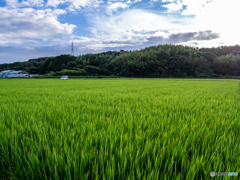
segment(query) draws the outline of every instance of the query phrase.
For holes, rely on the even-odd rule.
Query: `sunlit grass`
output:
[[[111,79],[73,80],[63,81],[56,79],[49,80],[31,79],[1,79],[0,85],[0,179],[107,179],[183,179],[210,179],[210,172],[240,172],[240,96],[239,81],[215,81],[209,80],[205,81],[170,79]],[[222,179],[222,177],[216,177],[213,179]]]

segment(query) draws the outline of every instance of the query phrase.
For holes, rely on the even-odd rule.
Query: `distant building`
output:
[[[9,70],[4,70],[6,71],[1,71],[0,74],[0,78],[4,78],[19,77],[29,77],[29,73],[25,71],[21,71]]]
[[[19,71],[18,75],[19,74],[30,74],[28,72],[24,71]]]
[[[30,76],[27,74],[14,74],[6,76],[6,78],[26,78]]]
[[[8,73],[13,71],[15,70],[3,70],[5,71],[1,71],[0,73]]]
[[[13,70],[4,70],[6,71],[1,71],[0,74],[1,79],[2,78],[6,78],[6,76],[11,75],[13,74],[11,72],[15,71]]]
[[[38,74],[30,74],[29,77],[38,76],[40,75]]]

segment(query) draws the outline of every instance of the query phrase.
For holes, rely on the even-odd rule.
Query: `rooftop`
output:
[[[4,70],[6,71],[1,71],[0,73],[8,73],[12,71],[15,71],[13,70]]]
[[[12,71],[9,73],[17,74],[23,71]]]
[[[5,74],[9,73],[13,74],[24,73],[28,73],[26,71],[22,71],[8,70],[3,70],[5,71],[1,71],[0,74]]]

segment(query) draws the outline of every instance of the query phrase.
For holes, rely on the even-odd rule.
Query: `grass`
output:
[[[216,81],[209,80],[205,81],[172,79],[105,79],[71,80],[63,81],[56,79],[0,79],[0,179],[90,179],[103,179],[107,180],[120,179],[146,179],[181,180],[210,179],[210,172],[240,172],[240,167],[240,88],[239,81],[230,81],[226,80]],[[235,179],[239,177],[225,177],[225,179]],[[216,177],[213,179],[223,179],[223,177]]]

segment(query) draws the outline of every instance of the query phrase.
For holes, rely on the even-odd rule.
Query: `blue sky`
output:
[[[19,61],[27,61],[28,59],[41,57],[52,56],[71,53],[71,42],[74,41],[74,49],[75,55],[90,53],[95,53],[112,50],[134,50],[143,48],[147,46],[162,44],[178,44],[199,47],[215,47],[225,45],[231,45],[240,44],[240,27],[238,24],[238,17],[240,0],[144,0],[0,0],[0,63],[9,63]]]

